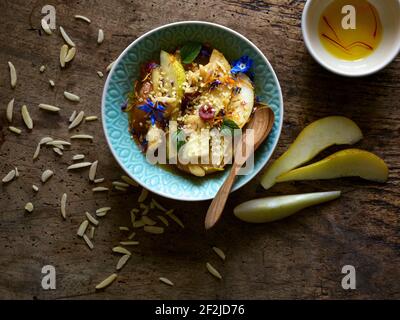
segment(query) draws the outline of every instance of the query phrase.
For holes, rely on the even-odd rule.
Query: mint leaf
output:
[[[173,132],[172,140],[175,142],[176,142],[177,148],[178,153],[179,151],[184,144],[186,143],[185,136],[184,132],[182,130],[178,129],[177,131]]]
[[[183,46],[180,51],[180,56],[181,54],[182,61],[184,64],[188,64],[193,62],[199,54],[201,50],[202,46],[202,44],[197,42],[189,42]]]
[[[235,132],[234,130],[236,129],[240,129],[238,125],[232,120],[228,119],[224,119],[221,128],[221,134],[225,136],[233,136]]]

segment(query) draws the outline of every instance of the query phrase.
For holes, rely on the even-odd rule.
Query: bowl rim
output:
[[[277,137],[273,143],[268,157],[262,160],[262,165],[260,170],[259,170],[248,175],[251,177],[240,185],[234,185],[231,191],[232,192],[236,191],[244,186],[263,170],[273,154],[280,138],[283,125],[284,111],[284,104],[282,91],[279,80],[271,64],[259,48],[244,36],[237,32],[225,26],[207,21],[188,20],[165,24],[155,28],[143,34],[137,38],[125,48],[114,62],[105,82],[103,89],[101,105],[102,125],[104,134],[109,148],[114,158],[126,174],[144,188],[156,194],[169,199],[194,202],[195,201],[204,201],[213,199],[214,196],[198,199],[177,197],[143,185],[126,169],[124,164],[122,163],[114,150],[110,140],[106,124],[105,105],[106,97],[112,76],[116,67],[127,53],[133,47],[140,41],[150,35],[157,32],[162,29],[169,27],[190,24],[198,24],[216,27],[224,30],[233,34],[251,46],[261,57],[270,69],[273,78],[277,86],[280,105],[279,104],[280,114],[281,114],[277,131]]]
[[[306,0],[306,2],[302,13],[301,26],[303,38],[307,48],[309,52],[312,56],[321,66],[330,71],[338,75],[354,78],[362,77],[371,75],[376,73],[382,70],[392,63],[400,52],[400,41],[397,45],[397,48],[392,55],[388,55],[386,59],[381,63],[373,68],[366,70],[362,72],[348,72],[332,67],[325,62],[315,51],[310,39],[308,29],[305,25],[308,25],[307,20],[311,3],[316,0]],[[396,0],[399,2],[400,4],[400,0]]]

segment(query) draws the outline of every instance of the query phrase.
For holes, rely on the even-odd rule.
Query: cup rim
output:
[[[165,24],[152,29],[138,37],[123,50],[115,61],[108,75],[104,85],[101,104],[102,124],[104,134],[109,148],[114,158],[126,174],[140,185],[145,188],[154,193],[169,199],[185,201],[201,201],[212,200],[212,196],[200,199],[187,198],[183,199],[167,194],[156,189],[152,189],[142,185],[136,178],[135,176],[126,170],[125,166],[121,161],[114,150],[108,134],[106,123],[105,110],[105,102],[107,93],[111,79],[116,67],[121,61],[124,56],[140,41],[150,35],[164,28],[178,25],[191,24],[199,24],[217,27],[233,34],[252,47],[262,58],[271,70],[271,73],[277,85],[280,104],[279,108],[281,114],[277,131],[277,137],[272,145],[269,156],[264,162],[261,168],[256,172],[252,173],[250,179],[241,185],[234,185],[231,191],[231,193],[241,188],[251,181],[256,175],[260,173],[271,158],[276,148],[279,141],[283,125],[284,111],[284,104],[282,91],[279,80],[271,64],[260,49],[257,46],[244,36],[238,32],[220,24],[204,21],[190,20]]]
[[[362,77],[371,75],[380,71],[389,65],[397,56],[400,52],[400,41],[398,42],[396,51],[394,50],[393,54],[387,55],[383,62],[379,63],[373,68],[360,72],[347,72],[338,68],[332,67],[325,62],[315,51],[309,36],[307,25],[307,19],[311,3],[316,0],[306,0],[306,2],[302,14],[301,24],[302,28],[302,33],[304,41],[309,52],[312,56],[321,66],[330,71],[338,75],[354,78]],[[400,0],[397,0],[399,3],[400,5]]]

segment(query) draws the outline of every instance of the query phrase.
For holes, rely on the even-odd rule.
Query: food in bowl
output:
[[[121,109],[129,115],[129,131],[143,152],[155,151],[165,142],[167,152],[170,156],[173,146],[178,152],[175,163],[177,168],[193,175],[201,177],[219,171],[223,171],[232,155],[232,136],[239,130],[243,129],[250,119],[255,107],[255,90],[249,72],[253,62],[248,56],[244,56],[230,64],[222,53],[203,44],[190,42],[171,53],[161,50],[159,61],[149,61],[143,64],[139,80],[135,81],[133,91],[123,105]],[[206,129],[210,134],[204,134]]]

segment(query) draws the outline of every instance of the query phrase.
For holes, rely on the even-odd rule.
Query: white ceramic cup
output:
[[[319,20],[324,10],[333,0],[307,0],[302,17],[302,31],[304,40],[307,47],[314,59],[327,69],[333,72],[344,76],[357,77],[369,75],[379,71],[388,65],[393,60],[394,60],[400,51],[400,0],[369,0],[370,3],[375,6],[379,14],[383,28],[383,35],[381,43],[375,51],[370,55],[363,59],[355,61],[347,61],[337,58],[328,52],[323,46],[319,38],[318,29]]]

